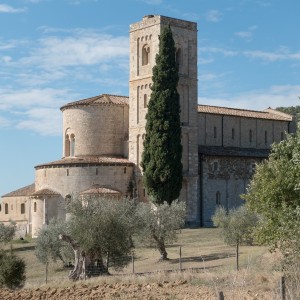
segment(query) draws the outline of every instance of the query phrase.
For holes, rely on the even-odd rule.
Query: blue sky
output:
[[[268,107],[299,105],[300,89],[300,41],[299,37],[300,19],[300,0],[106,0],[0,0],[0,157],[1,161],[0,184],[0,195],[32,183],[34,179],[34,165],[62,158],[62,139],[61,135],[62,117],[59,108],[65,103],[105,93],[128,95],[129,49],[129,24],[139,21],[147,14],[158,14],[198,22],[198,57],[199,103],[261,110]]]

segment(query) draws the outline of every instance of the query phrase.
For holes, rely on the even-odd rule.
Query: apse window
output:
[[[21,214],[25,214],[25,205],[23,202],[21,205]]]

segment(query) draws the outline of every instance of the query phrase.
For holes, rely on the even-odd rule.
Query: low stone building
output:
[[[177,50],[176,59],[179,66],[179,80],[178,89],[180,96],[183,152],[182,158],[183,168],[183,184],[180,199],[187,203],[186,225],[195,226],[211,226],[211,216],[219,204],[229,209],[241,204],[240,194],[244,193],[255,168],[256,163],[268,157],[271,144],[283,140],[286,134],[295,132],[296,124],[291,116],[271,109],[256,111],[217,107],[197,104],[197,23],[160,16],[151,15],[143,17],[143,20],[130,26],[130,64],[129,97],[104,94],[94,97],[69,103],[60,108],[63,114],[63,154],[60,160],[35,166],[35,183],[3,196],[0,208],[0,221],[6,223],[10,220],[16,221],[19,227],[19,234],[23,235],[27,233],[36,236],[38,229],[49,222],[52,217],[66,218],[65,201],[73,195],[99,195],[119,198],[134,194],[141,201],[147,201],[147,196],[142,181],[142,172],[140,165],[145,131],[147,107],[151,92],[152,68],[155,64],[155,58],[159,45],[159,35],[164,26],[170,25],[172,30]]]

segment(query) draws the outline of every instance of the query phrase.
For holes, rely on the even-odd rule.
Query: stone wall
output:
[[[201,178],[202,192],[200,196],[202,220],[203,226],[212,226],[211,216],[213,215],[218,205],[225,207],[228,210],[232,208],[237,207],[245,202],[240,198],[240,194],[244,194],[254,172],[256,163],[262,160],[261,158],[249,157],[238,157],[202,156],[200,161],[201,165]]]
[[[219,115],[202,113],[198,113],[198,145],[248,148],[266,149],[270,149],[272,143],[280,141],[285,138],[285,132],[289,132],[289,122],[285,121],[269,120]]]
[[[0,222],[8,225],[12,221],[17,222],[17,236],[25,236],[29,231],[29,223],[28,223],[30,216],[30,201],[29,197],[25,196],[18,197],[3,197],[0,206],[1,207],[0,212]]]
[[[80,166],[76,165],[68,165],[61,167],[45,167],[36,169],[35,176],[36,190],[45,189],[51,189],[60,194],[64,197],[69,194],[76,194],[88,189],[93,185],[97,184],[101,186],[113,189],[119,191],[124,195],[127,193],[129,183],[132,178],[132,166],[114,165],[109,166],[105,165],[97,165],[93,166],[85,165]]]
[[[63,157],[68,156],[66,153],[66,135],[75,137],[75,151],[72,156],[112,155],[115,156],[125,156],[124,144],[128,139],[128,105],[121,105],[103,104],[101,105],[96,105],[76,107],[72,107],[68,108],[63,111]]]

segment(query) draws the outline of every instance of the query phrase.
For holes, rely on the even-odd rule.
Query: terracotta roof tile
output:
[[[48,196],[54,195],[58,195],[60,194],[50,189],[45,189],[47,188],[43,189],[42,189],[35,192],[30,195],[33,196],[41,196],[48,195],[46,196],[50,195]]]
[[[72,107],[81,106],[85,106],[96,105],[105,104],[124,105],[128,105],[128,103],[129,97],[125,96],[112,95],[106,94],[103,94],[89,98],[77,101],[68,103],[60,108],[62,111],[67,108]]]
[[[128,159],[116,157],[93,156],[92,156],[86,156],[81,157],[70,157],[55,161],[35,166],[35,168],[51,167],[56,166],[61,166],[90,165],[88,164],[97,165],[122,165],[126,166],[129,165],[133,165],[133,163],[128,160]]]
[[[232,116],[251,118],[266,119],[272,120],[287,121],[292,121],[292,116],[278,111],[270,108],[265,110],[266,111],[259,111],[240,109],[223,107],[204,105],[198,105],[198,113],[202,113],[217,114]]]
[[[118,191],[109,188],[98,186],[100,185],[95,185],[86,190],[81,192],[80,195],[110,195],[121,196],[121,193]]]
[[[31,185],[26,186],[19,189],[6,194],[1,197],[15,197],[28,196],[32,194],[35,190],[35,184],[31,184]]]

